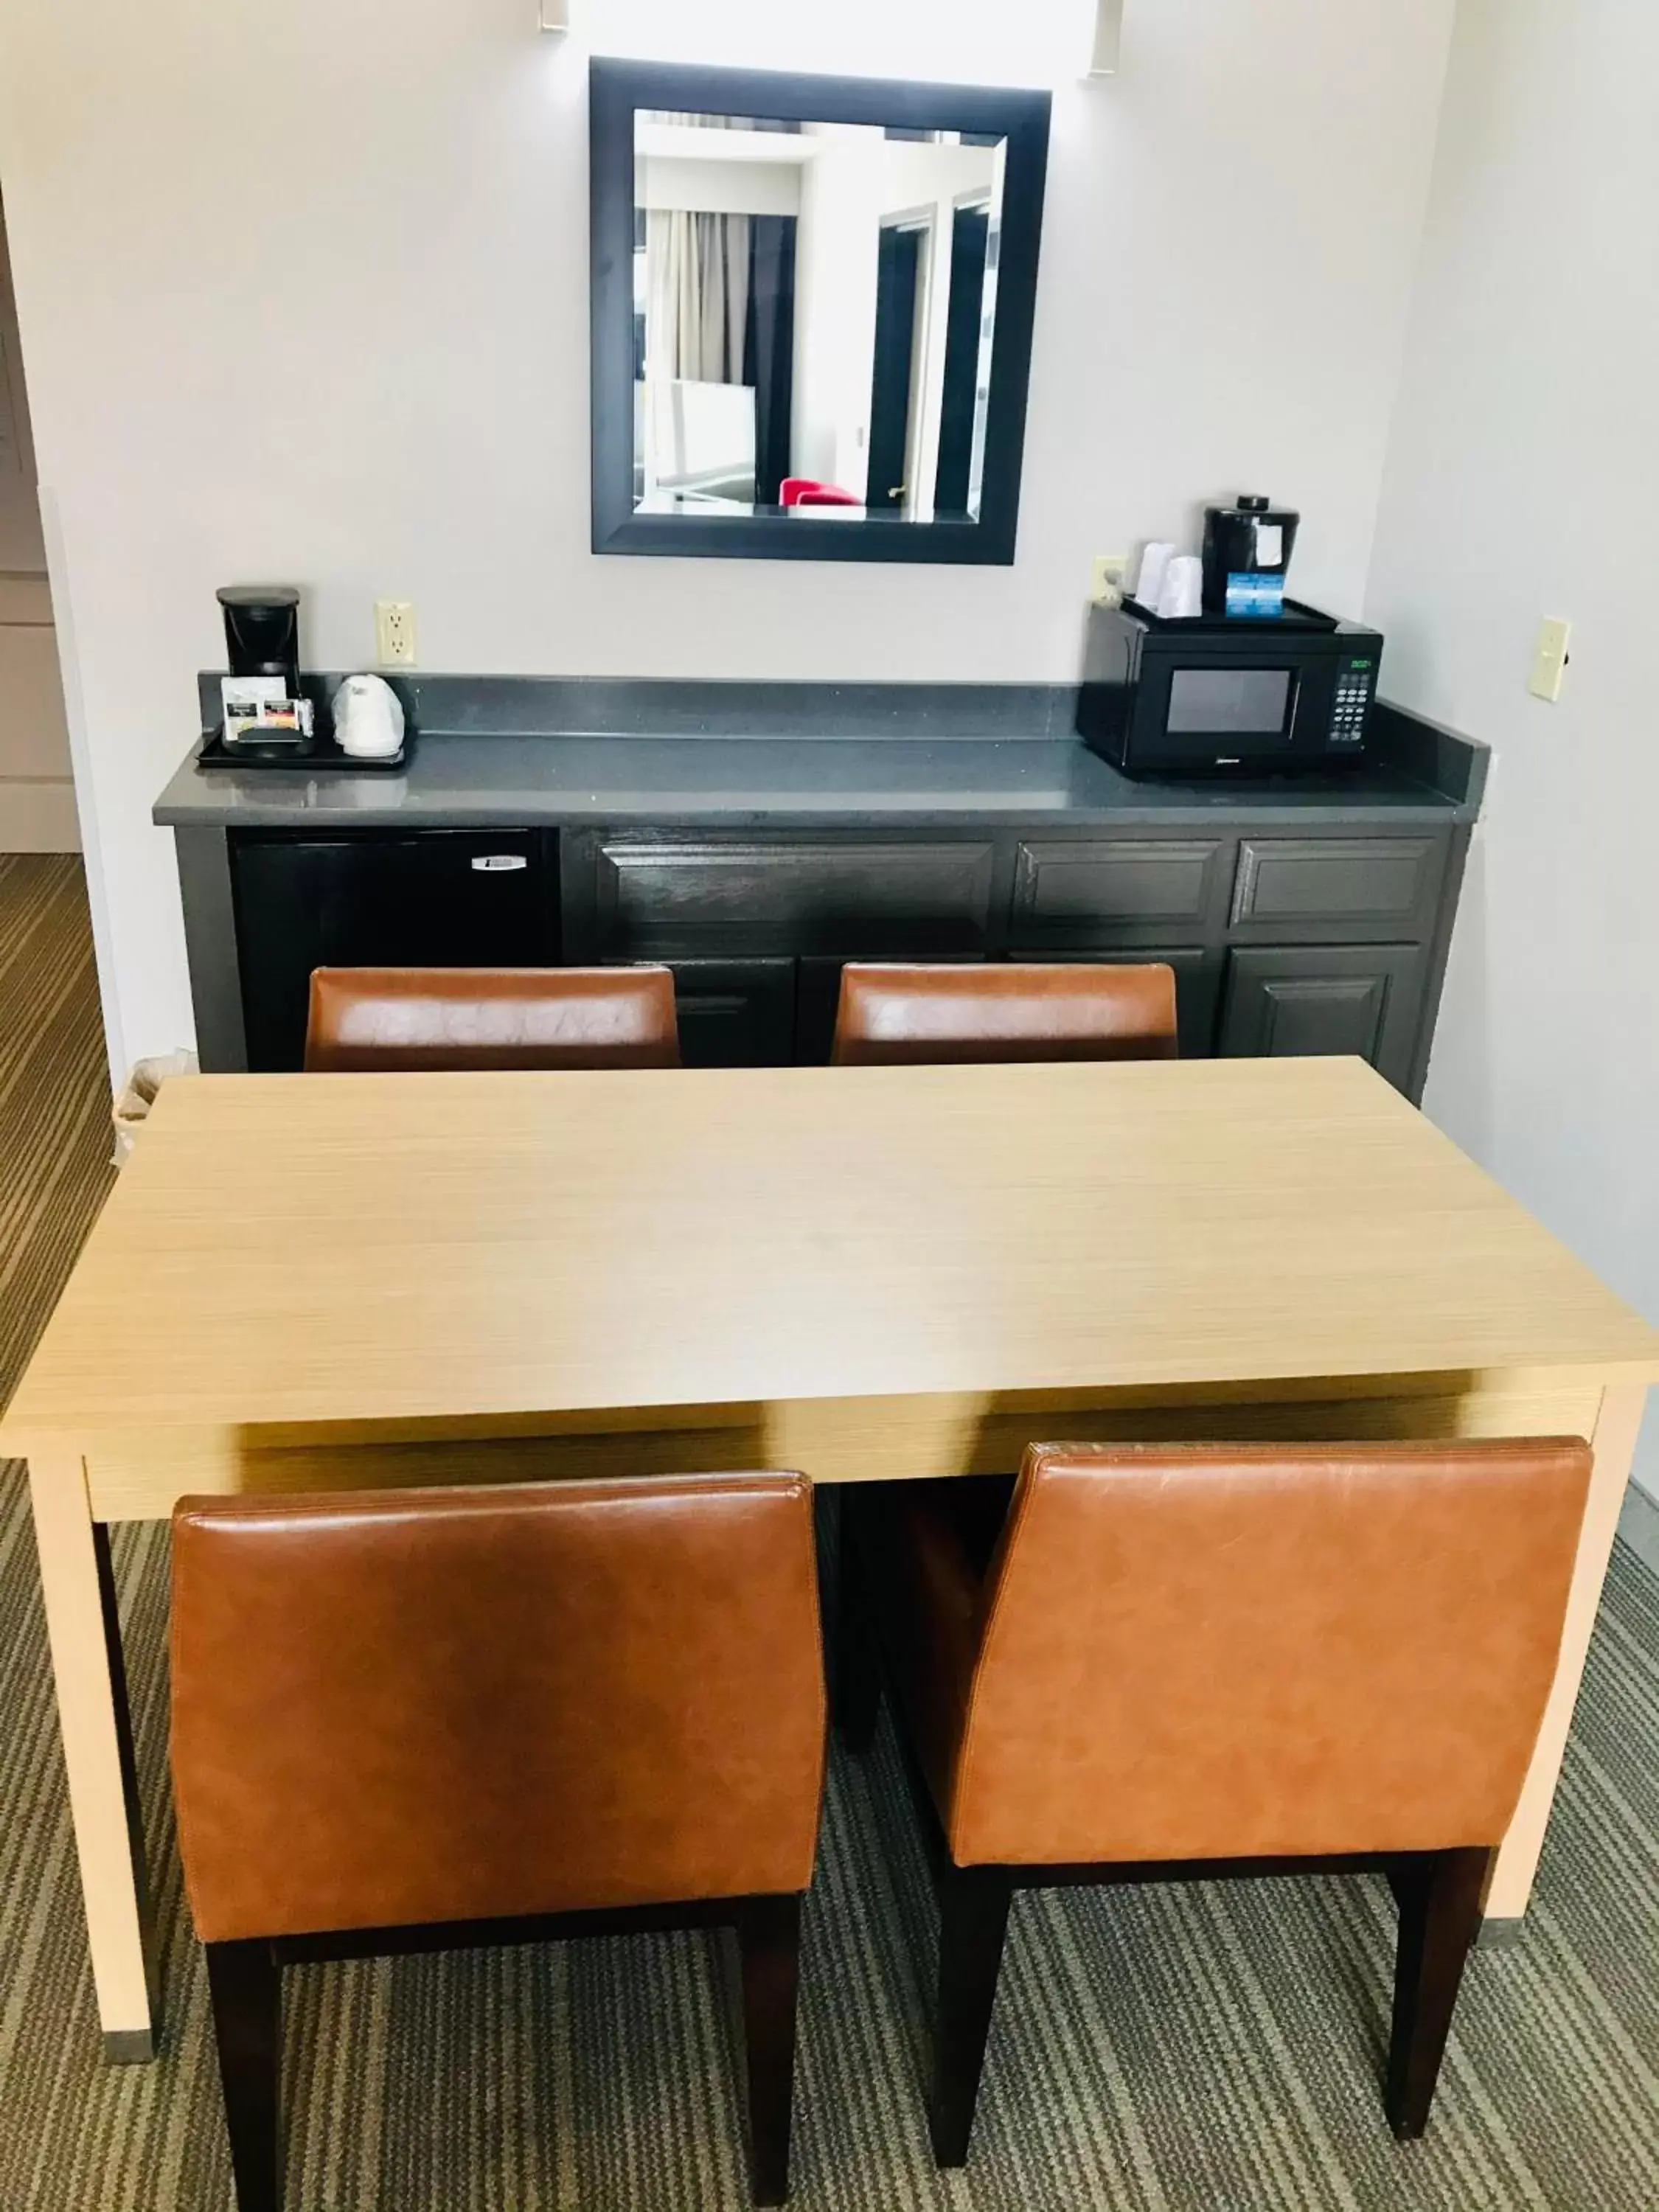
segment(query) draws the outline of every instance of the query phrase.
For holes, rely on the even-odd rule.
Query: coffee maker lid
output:
[[[273,609],[299,606],[301,593],[296,588],[286,586],[235,586],[217,588],[216,599],[226,608]]]

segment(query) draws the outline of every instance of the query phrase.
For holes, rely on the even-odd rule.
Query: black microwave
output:
[[[1159,618],[1131,602],[1091,610],[1077,729],[1086,743],[1130,776],[1176,776],[1235,771],[1271,772],[1335,764],[1363,755],[1384,640],[1378,632],[1290,600],[1278,617]]]

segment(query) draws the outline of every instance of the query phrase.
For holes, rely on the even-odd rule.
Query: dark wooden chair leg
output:
[[[252,1941],[208,1943],[205,1948],[220,2072],[235,2187],[237,2212],[281,2212],[283,2188],[281,2124],[281,2027],[280,1971],[269,1942]]]
[[[1393,2132],[1402,2140],[1422,2136],[1425,2129],[1467,1957],[1479,1930],[1492,1851],[1476,1848],[1435,1853],[1397,1878],[1395,1887],[1401,1901],[1394,2013],[1386,2090],[1386,2111]]]
[[[800,1896],[792,1893],[745,1899],[738,1920],[750,2141],[750,2174],[753,2199],[758,2206],[782,2206],[787,2197],[799,1960]]]
[[[941,1920],[936,2034],[930,2128],[934,2156],[940,2167],[960,2167],[967,2159],[1012,1895],[1012,1883],[1004,1869],[946,1865],[940,1885]]]
[[[866,1567],[860,1544],[859,1524],[863,1516],[852,1490],[844,1488],[840,1501],[841,1512],[834,1684],[835,1718],[844,1743],[854,1752],[866,1750],[873,1739],[879,1711],[881,1680],[865,1581]]]

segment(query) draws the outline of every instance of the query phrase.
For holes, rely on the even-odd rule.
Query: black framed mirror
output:
[[[1048,94],[594,60],[591,70],[592,547],[599,553],[1001,564],[1014,559],[1051,100]]]

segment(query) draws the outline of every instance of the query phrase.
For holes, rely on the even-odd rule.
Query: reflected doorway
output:
[[[927,226],[915,222],[883,225],[878,236],[873,368],[870,418],[866,505],[872,509],[903,510],[908,501],[915,358],[921,318],[923,248]]]

